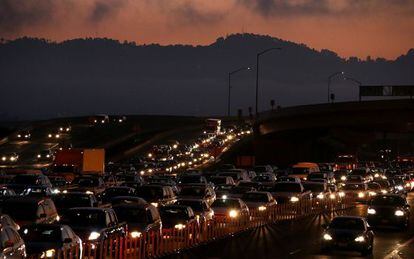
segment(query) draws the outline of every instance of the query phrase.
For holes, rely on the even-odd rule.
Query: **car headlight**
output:
[[[152,153],[148,153],[147,157],[148,156],[150,158],[153,156]]]
[[[354,241],[357,242],[365,242],[365,240],[364,236],[359,236],[357,237],[356,237]]]
[[[372,215],[376,214],[376,210],[372,208],[368,208],[367,213]]]
[[[12,156],[10,157],[10,161],[15,161],[16,159],[16,157]]]
[[[317,198],[320,199],[324,199],[324,195],[321,193],[317,195]]]
[[[405,185],[406,187],[410,187],[412,185],[410,183],[406,183]]]
[[[42,253],[40,258],[50,258],[54,257],[56,253],[55,249],[50,249]]]
[[[18,134],[17,137],[20,138],[21,138],[21,134]]]
[[[404,211],[400,210],[396,210],[395,212],[395,216],[404,216]]]
[[[132,231],[130,234],[131,237],[133,238],[137,238],[141,237],[142,233],[137,231]]]
[[[7,159],[7,157],[3,156],[2,159],[2,161],[6,161]]]
[[[381,191],[382,194],[387,194],[389,192],[387,190],[383,189]]]
[[[260,211],[265,211],[267,208],[264,206],[259,206],[258,209]]]
[[[186,226],[183,224],[177,224],[173,227],[176,229],[181,230],[185,228]]]
[[[371,196],[375,196],[378,194],[376,192],[370,191],[369,194]]]
[[[154,207],[158,207],[158,203],[154,202],[150,204],[154,206]]]
[[[380,176],[377,172],[374,176],[375,178],[376,176],[376,178]]]
[[[38,153],[37,158],[41,158],[41,155],[39,154]]]
[[[48,137],[51,138],[52,136],[52,134],[48,134]]]
[[[86,191],[85,194],[95,194],[91,191]]]
[[[299,200],[299,198],[294,196],[292,197],[291,197],[290,201],[293,202],[298,202]]]
[[[222,195],[222,199],[227,199],[227,195]]]
[[[346,176],[341,176],[341,178],[339,178],[343,181],[346,181],[347,177],[346,179]]]
[[[91,232],[91,233],[88,238],[88,240],[95,240],[99,238],[100,237],[100,233],[96,232]]]
[[[329,198],[330,196],[330,200],[331,198],[332,200],[336,198],[335,194],[330,194]]]
[[[328,241],[332,240],[332,236],[329,234],[325,233],[323,236],[323,239],[327,241]]]
[[[342,191],[341,191],[338,193],[339,197],[344,197],[345,195],[346,194]]]
[[[401,191],[402,189],[403,191],[403,186],[399,185],[395,187],[397,188],[396,189]]]
[[[238,215],[238,211],[234,210],[230,210],[229,212],[229,216],[232,218],[236,218]]]
[[[359,192],[358,195],[359,198],[364,198],[365,196],[366,195],[362,192]]]

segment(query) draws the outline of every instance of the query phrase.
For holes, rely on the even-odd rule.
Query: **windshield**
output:
[[[22,203],[18,202],[14,203],[12,202],[8,202],[3,206],[2,211],[2,213],[7,214],[12,218],[16,220],[21,220],[23,221],[36,219],[38,215],[37,214],[37,208],[38,210],[37,204],[33,203]]]
[[[146,200],[162,199],[163,197],[163,189],[160,187],[144,187],[146,186],[139,188],[137,191],[137,196],[138,196]]]
[[[136,208],[118,207],[117,207],[112,208],[115,210],[118,220],[122,222],[124,221],[127,222],[134,222],[145,223],[147,222],[146,213],[145,209]]]
[[[246,202],[268,202],[268,196],[266,194],[258,193],[247,193],[243,195],[242,200]]]
[[[191,201],[183,200],[179,200],[175,203],[178,205],[188,206],[192,208],[194,212],[202,212],[204,210],[203,207],[203,203],[198,201]]]
[[[32,185],[36,185],[40,184],[40,181],[38,176],[32,175],[17,175],[12,179],[11,183],[14,184],[19,184]]]
[[[322,184],[305,184],[307,183],[303,184],[303,186],[305,189],[306,190],[310,190],[312,192],[324,192],[325,190],[325,186]]]
[[[275,185],[273,189],[273,192],[301,192],[301,185],[297,183],[279,183]]]
[[[27,227],[24,227],[22,232],[21,230],[20,233],[25,242],[50,242],[55,243],[61,241],[62,239],[60,227],[51,226],[43,225],[36,225],[25,228]]]
[[[85,195],[78,195],[64,194],[60,194],[58,195],[53,197],[53,200],[57,208],[64,208],[83,207],[91,207],[91,200],[89,196]]]
[[[379,196],[372,199],[371,204],[371,205],[376,206],[404,206],[406,203],[404,198],[396,196]]]
[[[229,199],[219,199],[215,201],[214,202],[211,207],[214,208],[239,208],[240,206],[239,202],[237,200]]]
[[[295,175],[295,174],[299,175],[304,174],[308,174],[309,170],[308,168],[292,168],[291,171],[290,175],[291,174]]]
[[[92,227],[97,227],[101,228],[106,226],[106,221],[104,212],[100,210],[79,210],[75,209],[77,210],[71,210],[66,214],[63,221],[72,226]]]
[[[357,191],[361,191],[365,190],[365,185],[359,184],[348,184],[342,187],[343,190]]]
[[[75,178],[72,184],[77,184],[78,186],[85,187],[94,187],[99,185],[99,183],[98,179],[94,178]]]
[[[205,188],[191,187],[187,188],[183,188],[180,193],[181,196],[192,196],[203,197],[205,194]]]
[[[357,230],[364,230],[364,224],[362,220],[361,219],[353,218],[334,218],[331,223],[329,228],[338,229]]]
[[[185,208],[177,208],[161,207],[159,211],[163,222],[166,221],[168,221],[185,220],[189,219],[189,217]]]
[[[217,185],[220,184],[226,184],[227,180],[226,182],[226,177],[219,177],[215,178],[211,178],[210,181],[211,182]]]
[[[200,176],[187,176],[180,178],[180,181],[178,182],[186,184],[187,183],[198,183],[202,182]]]

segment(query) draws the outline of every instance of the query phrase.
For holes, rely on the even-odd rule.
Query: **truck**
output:
[[[206,119],[203,133],[206,134],[214,134],[216,135],[220,133],[221,129],[221,121],[220,119],[208,118],[210,119]]]
[[[105,150],[100,148],[95,149],[65,149],[57,151],[55,157],[54,161],[52,165],[52,174],[57,175],[63,176],[70,181],[74,179],[76,175],[86,174],[90,174],[103,175],[104,171],[105,159]]]

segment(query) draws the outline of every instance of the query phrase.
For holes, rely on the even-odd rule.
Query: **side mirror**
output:
[[[65,238],[63,242],[66,243],[71,243],[73,240],[70,238]]]
[[[9,240],[7,240],[4,244],[4,248],[9,248],[14,246],[14,245],[13,241]]]

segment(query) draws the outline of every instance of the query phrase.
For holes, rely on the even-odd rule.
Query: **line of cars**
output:
[[[408,229],[408,225],[410,221],[410,206],[407,201],[407,193],[413,190],[413,175],[410,168],[403,170],[399,168],[383,166],[385,167],[365,167],[349,169],[340,169],[335,172],[335,178],[340,189],[344,193],[345,197],[349,197],[360,203],[366,204],[366,217],[348,216],[338,216],[332,219],[330,223],[323,226],[325,230],[322,235],[322,252],[329,252],[335,249],[359,251],[363,256],[372,254],[374,247],[374,229],[379,228],[388,227],[404,230]]]

